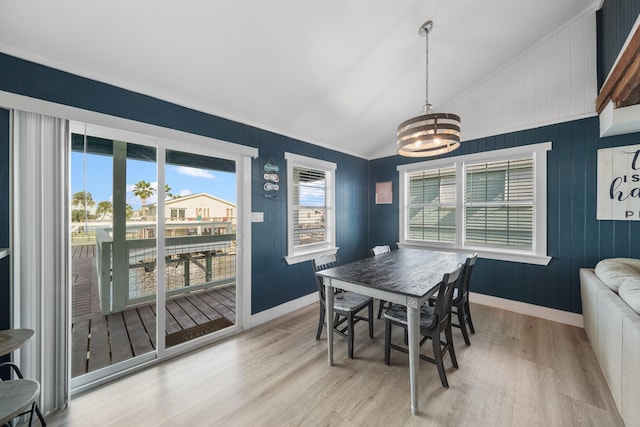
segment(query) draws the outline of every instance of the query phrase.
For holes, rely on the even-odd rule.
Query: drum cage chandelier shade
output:
[[[426,38],[426,82],[424,114],[414,117],[403,122],[397,128],[397,153],[402,156],[413,157],[423,157],[434,156],[450,152],[460,147],[460,116],[449,113],[434,113],[429,102],[428,91],[429,78],[428,45],[428,35],[433,27],[433,21],[427,21],[419,28],[419,34]]]

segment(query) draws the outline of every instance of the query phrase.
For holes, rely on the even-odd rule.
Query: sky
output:
[[[236,175],[233,173],[171,165],[167,165],[165,175],[172,194],[185,196],[190,194],[207,193],[236,204]],[[101,201],[112,201],[113,166],[112,157],[92,154],[86,154],[86,168],[83,160],[84,154],[73,151],[71,159],[71,194],[82,192],[85,184],[84,173],[86,169],[86,191],[90,193],[96,205]],[[142,180],[152,183],[153,188],[157,188],[157,180],[156,163],[127,159],[127,203],[131,205],[135,211],[140,209],[141,200],[132,193],[135,183]],[[155,193],[145,204],[155,203],[157,199]]]

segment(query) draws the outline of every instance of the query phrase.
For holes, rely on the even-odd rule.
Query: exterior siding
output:
[[[209,221],[214,220],[235,221],[237,214],[235,204],[211,196],[207,194],[202,193],[200,194],[187,196],[165,201],[165,217],[167,221],[172,220],[171,211],[175,209],[179,209],[184,210],[184,218],[181,220],[190,221],[194,221],[201,217],[201,220]],[[145,207],[149,211],[148,216],[156,216],[157,204],[152,204]]]
[[[577,313],[581,312],[579,280],[579,267],[593,267],[600,259],[614,257],[629,257],[640,258],[640,221],[596,221],[597,149],[640,143],[640,133],[600,139],[598,117],[593,117],[549,126],[474,140],[463,143],[461,148],[452,154],[459,155],[549,141],[553,141],[553,149],[548,153],[547,224],[548,255],[554,258],[548,266],[541,266],[484,259],[480,259],[474,272],[472,291],[489,295]],[[369,245],[390,244],[394,246],[399,239],[398,174],[396,166],[411,161],[396,156],[370,161],[369,172],[371,185]],[[375,205],[375,182],[393,181],[394,205]]]

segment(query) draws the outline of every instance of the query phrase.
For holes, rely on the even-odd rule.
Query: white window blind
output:
[[[327,242],[327,224],[326,219],[328,194],[331,190],[325,171],[304,167],[294,166],[293,171],[293,184],[294,188],[293,195],[293,233],[294,247],[299,248],[310,245]]]
[[[288,253],[285,259],[289,265],[310,260],[320,256],[336,253],[335,220],[335,186],[336,164],[321,160],[290,153],[284,153],[287,164],[287,197]]]
[[[408,177],[409,185],[408,230],[407,238],[413,240],[454,243],[456,239],[456,171],[455,166],[421,171],[410,173]]]
[[[465,165],[465,191],[464,214],[465,244],[506,248],[526,249],[531,251],[533,244],[534,216],[534,161],[532,156],[521,158]]]

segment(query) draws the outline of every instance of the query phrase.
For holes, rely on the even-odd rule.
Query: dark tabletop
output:
[[[471,254],[415,249],[401,249],[317,272],[317,275],[391,292],[421,298],[431,291],[442,279],[444,274],[453,271],[467,259]]]

